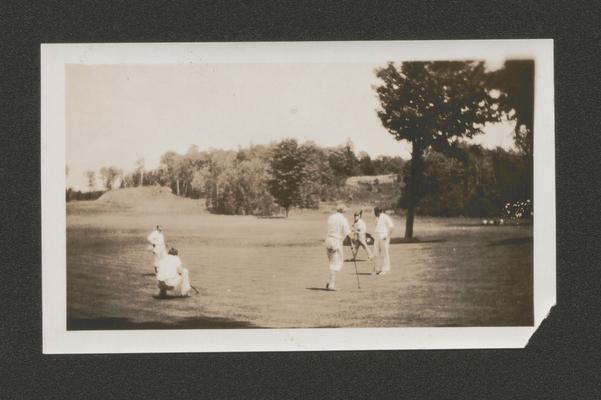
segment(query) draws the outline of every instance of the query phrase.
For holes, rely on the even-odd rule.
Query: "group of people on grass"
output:
[[[167,296],[168,291],[175,296],[186,297],[190,295],[191,288],[188,269],[183,267],[181,260],[178,255],[178,250],[172,247],[167,250],[162,227],[158,224],[155,230],[151,232],[147,239],[150,244],[148,248],[154,254],[154,267],[159,289],[160,290],[159,297],[163,298]]]
[[[325,288],[332,291],[336,290],[335,281],[337,272],[341,271],[344,263],[343,248],[344,242],[348,236],[354,260],[360,248],[364,248],[368,255],[369,260],[376,259],[373,265],[373,274],[380,275],[386,275],[390,270],[389,244],[394,225],[391,218],[378,207],[373,208],[376,219],[374,235],[374,252],[372,253],[367,242],[367,227],[362,218],[363,210],[354,213],[354,221],[351,228],[344,214],[347,210],[346,205],[340,204],[336,206],[336,212],[329,216],[327,223],[327,233],[325,243],[329,264],[329,280]]]
[[[336,290],[335,281],[337,272],[341,272],[344,262],[343,249],[344,241],[348,236],[354,260],[360,248],[365,249],[369,260],[375,260],[372,274],[384,275],[390,271],[389,243],[394,225],[391,218],[378,207],[374,208],[374,212],[376,219],[374,234],[373,253],[370,248],[368,242],[367,226],[363,220],[363,210],[354,213],[354,221],[351,227],[343,214],[348,210],[344,204],[338,204],[334,214],[330,215],[327,221],[327,233],[325,243],[329,264],[329,279],[325,289],[332,291]],[[183,267],[176,248],[167,248],[162,227],[158,224],[146,239],[150,244],[148,248],[154,255],[154,267],[159,289],[159,297],[164,298],[168,293],[173,296],[189,296],[192,288],[190,282],[188,269]]]

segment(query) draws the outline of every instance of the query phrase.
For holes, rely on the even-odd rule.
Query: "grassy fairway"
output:
[[[283,327],[372,327],[531,325],[533,320],[532,289],[532,228],[516,226],[480,226],[476,220],[417,218],[415,231],[421,243],[391,245],[392,272],[385,276],[370,276],[371,262],[357,261],[362,289],[357,289],[354,264],[347,261],[337,280],[338,292],[322,291],[328,278],[327,259],[323,243],[327,213],[323,211],[298,212],[285,219],[264,219],[242,216],[217,216],[182,210],[170,215],[154,212],[138,213],[124,209],[101,207],[90,202],[69,204],[67,212],[67,297],[69,329],[119,329]],[[152,267],[152,256],[147,250],[146,237],[156,223],[163,224],[168,245],[177,247],[184,264],[190,271],[191,283],[201,291],[190,298],[161,300],[152,297],[158,293]],[[405,220],[394,218],[396,226],[394,237],[402,237]],[[368,231],[373,231],[373,216],[367,216]],[[366,255],[361,250],[358,259],[366,261]],[[351,251],[346,247],[345,255],[348,260]]]

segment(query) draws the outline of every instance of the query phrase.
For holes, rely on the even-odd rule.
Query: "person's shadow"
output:
[[[432,238],[427,238],[423,239],[415,238],[406,239],[402,237],[394,237],[390,239],[390,243],[391,245],[396,244],[409,244],[430,243],[439,243],[448,241],[446,239]]]
[[[183,299],[187,299],[193,297],[191,296],[184,296],[168,295],[170,294],[163,295],[155,294],[151,296],[154,297],[152,298],[159,300],[168,300]]]

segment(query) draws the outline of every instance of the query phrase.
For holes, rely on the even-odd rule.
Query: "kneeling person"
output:
[[[158,286],[160,290],[160,296],[165,297],[168,291],[172,291],[175,296],[189,296],[191,287],[189,280],[189,273],[187,269],[183,267],[181,260],[178,256],[178,251],[174,248],[170,248],[167,255],[159,260],[156,277],[158,281]]]

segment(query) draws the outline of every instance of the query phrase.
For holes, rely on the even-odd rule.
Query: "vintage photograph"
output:
[[[244,57],[212,62],[64,62],[64,271],[65,331],[210,330],[245,330],[351,328],[535,327],[534,235],[541,198],[535,200],[537,144],[554,133],[537,124],[541,99],[534,94],[541,60],[521,48],[488,44],[464,56],[444,57],[437,51],[389,51],[387,56],[344,61],[333,59],[243,61]]]

